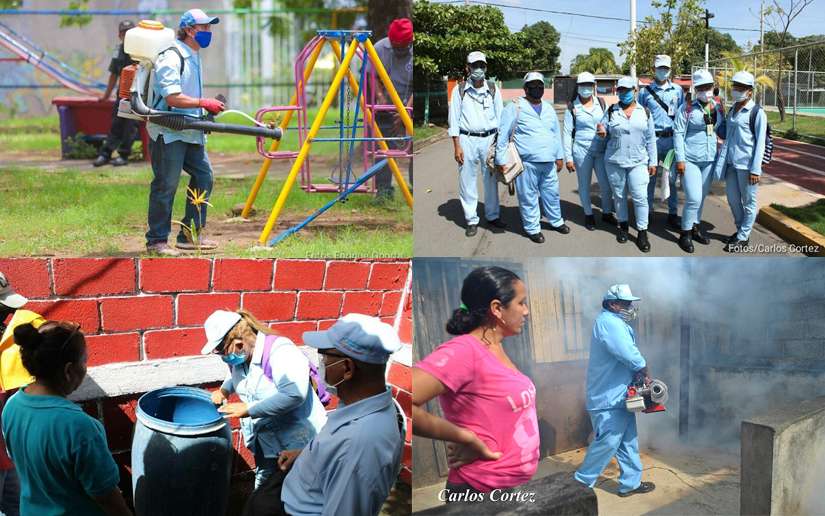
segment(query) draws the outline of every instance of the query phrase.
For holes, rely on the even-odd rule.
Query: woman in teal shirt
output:
[[[85,339],[77,324],[47,320],[39,329],[27,323],[14,329],[14,340],[19,345],[23,365],[35,378],[35,382],[23,388],[10,398],[2,412],[2,428],[9,453],[18,470],[21,486],[20,515],[131,515],[118,487],[119,477],[118,468],[110,454],[102,424],[88,415],[76,404],[68,400],[67,396],[79,387],[85,377],[87,356]]]

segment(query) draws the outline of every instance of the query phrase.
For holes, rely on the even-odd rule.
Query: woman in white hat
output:
[[[212,394],[214,404],[223,404],[218,410],[227,416],[240,418],[241,429],[245,444],[253,453],[256,466],[255,485],[256,489],[277,470],[278,457],[282,451],[303,448],[320,430],[326,422],[326,412],[310,380],[310,364],[308,359],[289,338],[276,335],[250,313],[244,310],[234,312],[219,310],[211,314],[204,324],[207,340],[201,354],[218,354],[230,369],[221,387]],[[232,393],[236,393],[242,401],[238,403],[225,403]]]
[[[712,170],[717,154],[717,133],[724,130],[724,112],[711,96],[714,84],[712,75],[706,70],[700,69],[693,74],[693,86],[695,93],[691,101],[684,104],[677,114],[674,126],[674,147],[677,173],[682,176],[682,183],[685,194],[685,202],[682,213],[679,247],[688,253],[694,253],[693,240],[705,245],[710,242],[700,229],[702,207],[713,180]]]
[[[578,174],[578,187],[580,199],[585,215],[585,228],[590,231],[595,230],[595,220],[591,204],[590,189],[594,169],[599,186],[601,199],[602,221],[615,228],[618,223],[614,215],[613,194],[608,180],[604,163],[604,140],[596,135],[596,128],[606,111],[604,99],[596,96],[596,82],[593,74],[586,72],[578,74],[576,91],[572,100],[568,102],[564,120],[563,141],[567,171]]]

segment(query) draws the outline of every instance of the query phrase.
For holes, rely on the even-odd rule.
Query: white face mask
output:
[[[585,99],[590,98],[593,94],[593,92],[594,88],[590,86],[579,86],[578,89],[578,93],[580,97]]]
[[[708,101],[709,96],[708,98],[709,91],[705,90],[704,91],[700,91],[696,93],[696,99],[703,103],[709,102]]]
[[[326,391],[332,395],[338,396],[337,387],[346,380],[344,379],[335,384],[331,384],[327,382],[326,375],[326,367],[325,362],[323,358],[319,359],[318,371],[319,377],[322,378],[325,384]],[[342,362],[347,359],[342,359],[328,366],[331,367],[338,364]]]
[[[739,90],[733,89],[732,92],[732,97],[734,101],[735,102],[739,102],[745,100],[747,97],[747,91],[743,90]]]

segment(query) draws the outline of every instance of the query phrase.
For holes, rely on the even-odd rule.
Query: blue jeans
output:
[[[737,239],[741,241],[747,241],[758,213],[757,198],[758,184],[752,186],[749,181],[750,172],[745,169],[738,169],[727,163],[724,173],[727,197],[737,230]]]
[[[553,227],[558,227],[564,224],[561,212],[559,190],[559,183],[555,162],[533,162],[523,161],[524,170],[516,179],[516,189],[523,226],[529,236],[540,232],[540,223],[542,211]]]
[[[573,476],[580,482],[592,488],[604,469],[615,455],[621,471],[619,479],[619,492],[625,493],[638,488],[641,482],[642,468],[639,454],[636,421],[636,416],[623,407],[618,409],[596,410],[588,411],[596,437],[589,446],[584,461]]]
[[[8,470],[0,470],[0,516],[19,516],[20,489],[20,485],[16,470],[13,468]]]
[[[629,190],[634,207],[636,219],[636,229],[645,231],[648,227],[649,211],[647,189],[651,179],[648,173],[648,168],[646,162],[633,167],[627,168],[607,162],[606,166],[608,178],[610,182],[617,207],[617,218],[619,222],[628,222],[627,198]]]
[[[201,192],[205,191],[208,200],[213,186],[213,176],[210,162],[205,150],[205,146],[178,141],[167,144],[163,142],[163,134],[155,140],[150,140],[151,160],[154,177],[150,189],[148,216],[149,229],[146,235],[147,245],[166,242],[171,231],[172,215],[175,195],[178,187],[182,169],[190,175],[189,188]],[[199,211],[191,202],[190,197],[187,193],[185,214],[181,222],[190,228],[193,223],[198,230],[206,224],[206,205],[201,205]],[[177,236],[178,242],[188,241],[182,229]]]

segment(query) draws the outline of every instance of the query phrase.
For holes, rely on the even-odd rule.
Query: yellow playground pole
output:
[[[304,161],[307,157],[312,141],[316,136],[330,106],[335,98],[344,76],[348,69],[358,47],[357,41],[353,41],[347,51],[341,64],[334,77],[332,82],[305,140],[302,145],[298,155],[295,160],[264,228],[259,238],[259,243],[264,246],[282,209]]]
[[[390,78],[385,69],[371,41],[366,38],[364,45],[367,51],[375,69],[381,81],[387,90],[399,114],[408,134],[413,135],[414,131],[412,121],[405,107],[393,85]]]
[[[406,182],[394,158],[387,158],[389,166],[409,207],[413,208],[413,197],[407,186]],[[362,94],[360,104],[365,115],[365,124],[369,123],[378,138],[383,138],[383,135],[374,119],[373,114],[367,109],[365,100]],[[349,83],[354,95],[358,96],[358,85],[350,70],[347,70],[347,76]],[[334,40],[330,40],[329,42],[339,61],[341,60],[341,52],[339,43]],[[387,143],[382,140],[378,140],[379,147],[383,150],[389,150]],[[397,97],[394,88],[390,82],[390,87]],[[406,110],[403,110],[406,116]]]
[[[266,157],[260,168],[255,182],[249,194],[241,214],[241,218],[247,218],[255,201],[261,187],[268,173],[272,160]],[[318,57],[325,44],[326,40],[325,37],[315,48],[308,59],[307,66],[304,72],[303,83],[298,85],[300,87],[308,81],[313,70]],[[279,126],[284,134],[294,113],[294,110],[287,110]],[[279,148],[280,140],[275,139],[269,148],[269,152],[275,152]],[[296,105],[297,101],[297,93],[294,93],[288,105]]]

